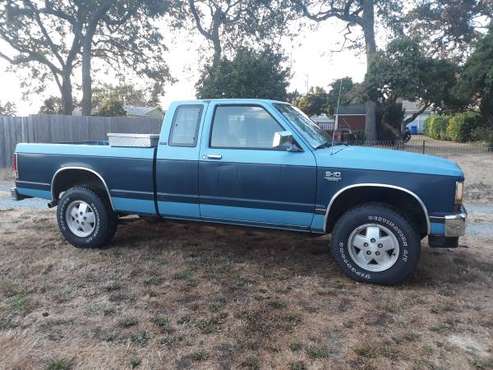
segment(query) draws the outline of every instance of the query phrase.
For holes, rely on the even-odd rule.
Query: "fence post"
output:
[[[425,140],[423,140],[422,145],[422,154],[425,154]]]

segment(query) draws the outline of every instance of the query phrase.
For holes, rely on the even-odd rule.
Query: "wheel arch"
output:
[[[53,175],[51,183],[51,193],[53,202],[57,202],[61,193],[71,187],[78,185],[90,185],[104,192],[113,210],[114,208],[110,192],[105,180],[104,179],[101,174],[91,168],[75,166],[66,166],[58,169]]]
[[[362,183],[347,186],[336,192],[332,197],[328,205],[325,215],[325,232],[330,232],[340,216],[349,208],[367,202],[383,202],[393,206],[404,207],[415,220],[422,235],[425,234],[430,234],[431,228],[428,211],[426,206],[420,197],[415,193],[408,189],[394,185],[375,183]]]

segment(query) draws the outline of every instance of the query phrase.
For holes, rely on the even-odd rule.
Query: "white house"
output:
[[[410,130],[412,134],[419,134],[423,133],[425,121],[432,113],[432,112],[429,108],[422,113],[414,120],[406,125]],[[413,102],[404,100],[402,102],[403,109],[405,109],[405,118],[409,117],[420,110],[421,108],[417,102]]]
[[[158,106],[152,107],[141,106],[125,105],[124,108],[126,112],[128,117],[147,117],[151,118],[162,119],[164,114],[163,110]]]

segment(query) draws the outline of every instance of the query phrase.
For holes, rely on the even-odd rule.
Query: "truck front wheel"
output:
[[[333,230],[331,244],[331,251],[338,264],[346,275],[357,281],[389,285],[401,283],[407,279],[415,272],[420,254],[420,237],[410,222],[404,217],[389,207],[379,204],[366,204],[350,210],[339,219]]]
[[[109,202],[104,195],[92,189],[81,186],[76,186],[64,192],[59,202],[57,212],[57,219],[60,230],[66,240],[74,246],[78,248],[96,248],[104,246],[111,241],[116,231],[117,225],[117,217],[112,210]]]

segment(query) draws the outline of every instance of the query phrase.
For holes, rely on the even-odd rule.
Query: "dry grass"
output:
[[[446,369],[493,368],[493,239],[465,238],[463,244],[469,247],[453,251],[424,248],[418,273],[408,284],[398,287],[381,287],[356,283],[342,276],[328,252],[326,240],[292,233],[243,229],[233,227],[165,222],[152,225],[138,219],[120,226],[113,246],[105,250],[78,250],[66,244],[58,232],[53,211],[7,210],[0,213],[0,369],[105,369],[109,368],[280,369],[379,369],[384,368]]]

